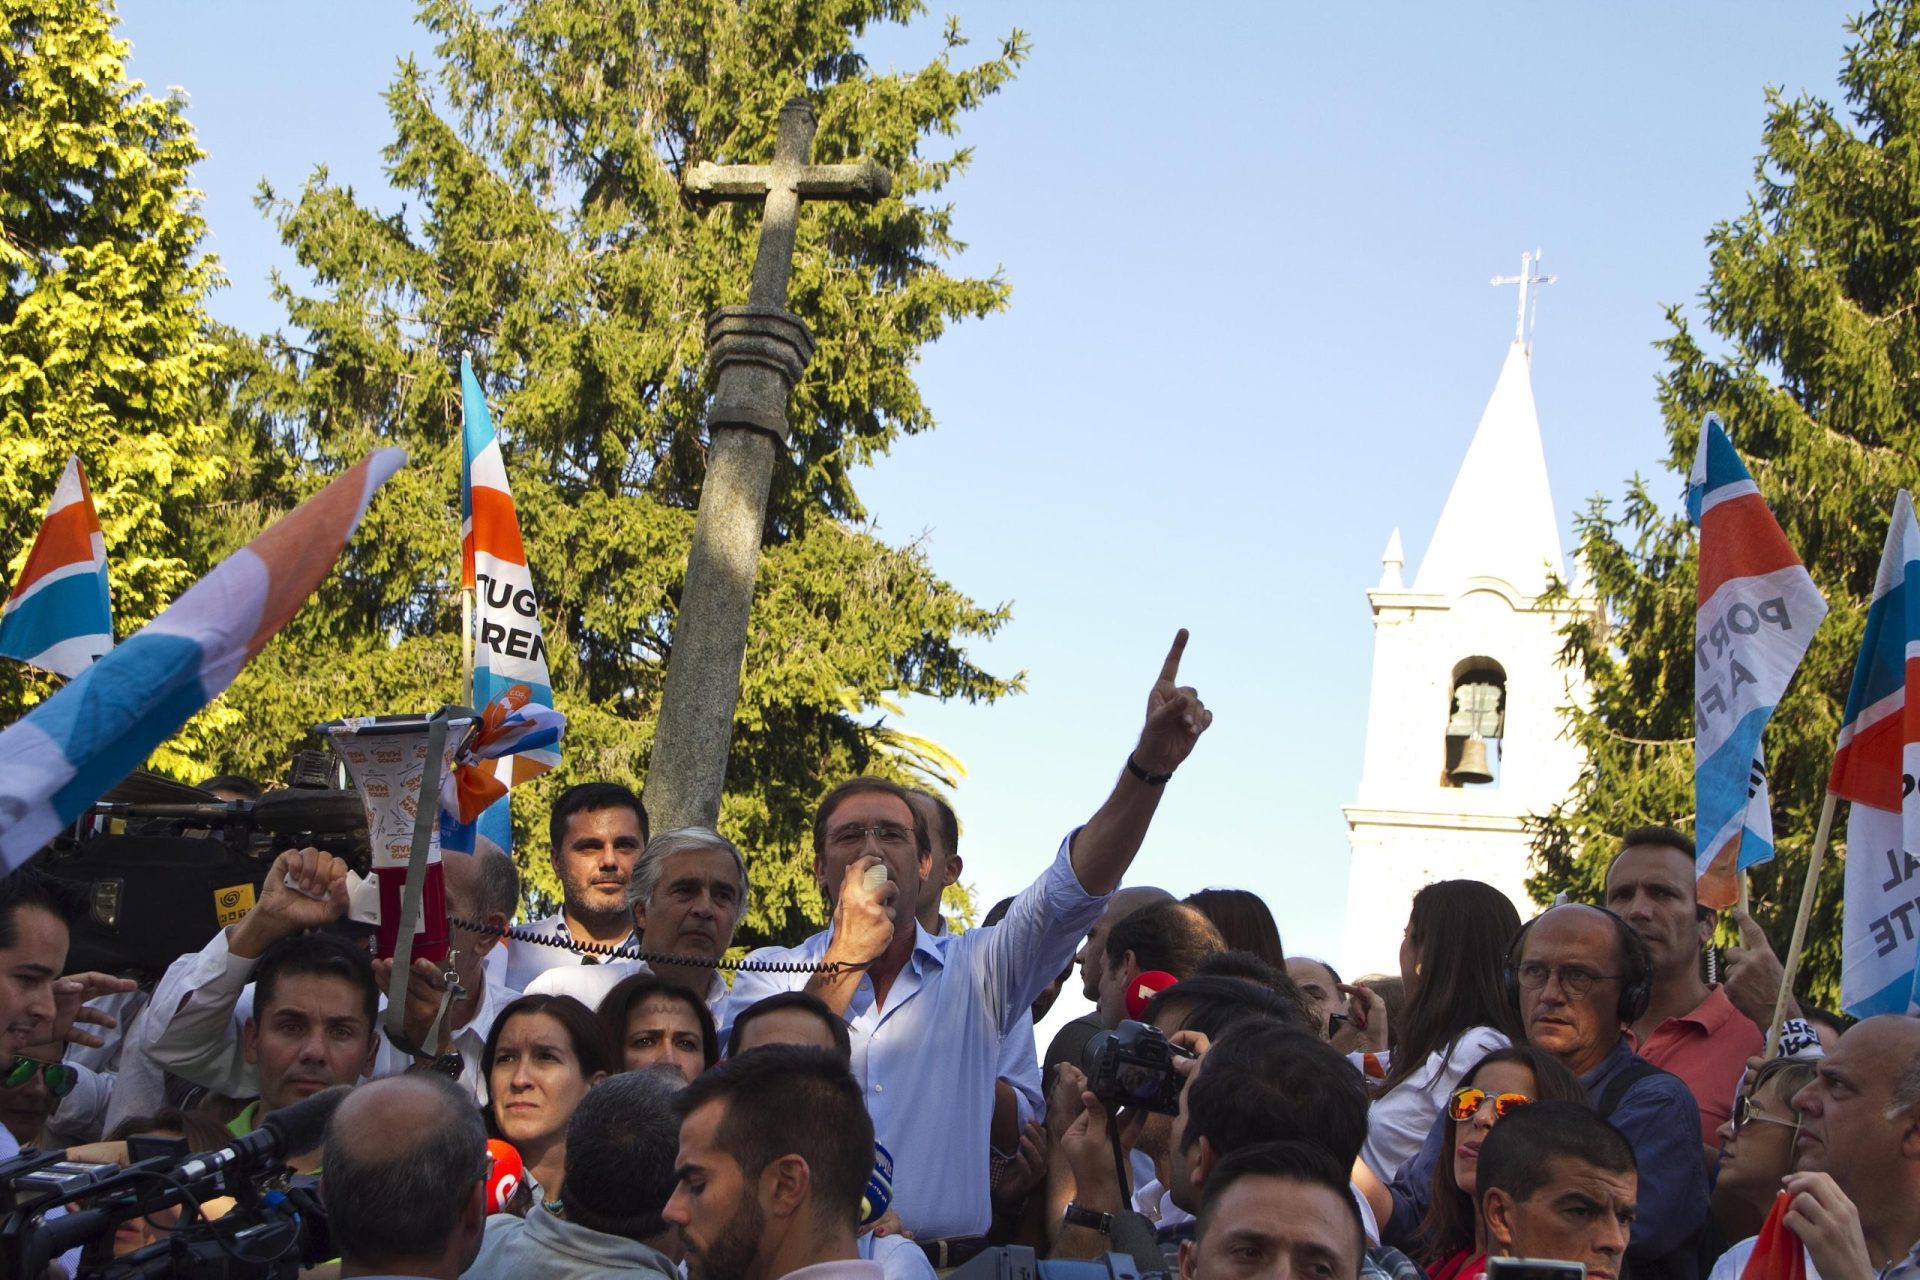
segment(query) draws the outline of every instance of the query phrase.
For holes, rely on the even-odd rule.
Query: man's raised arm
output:
[[[1148,698],[1145,722],[1138,742],[1108,799],[1072,839],[1071,864],[1082,887],[1091,895],[1105,895],[1115,890],[1138,852],[1166,784],[1214,719],[1192,687],[1178,685],[1178,671],[1189,634],[1184,628],[1177,633]]]

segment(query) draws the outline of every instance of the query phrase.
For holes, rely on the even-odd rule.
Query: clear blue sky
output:
[[[934,565],[977,600],[1013,602],[1015,622],[975,655],[993,671],[1027,671],[1031,693],[989,709],[913,704],[907,724],[956,750],[971,770],[957,796],[968,875],[984,904],[1019,888],[1106,792],[1136,734],[1147,687],[1176,626],[1193,629],[1186,670],[1219,718],[1168,793],[1132,879],[1184,892],[1212,883],[1253,887],[1273,903],[1290,950],[1338,957],[1347,867],[1342,807],[1358,784],[1371,649],[1366,590],[1392,527],[1404,529],[1411,578],[1511,337],[1514,292],[1487,283],[1538,244],[1559,281],[1543,298],[1533,364],[1546,453],[1569,545],[1573,510],[1665,455],[1654,390],[1663,305],[1691,303],[1706,275],[1705,232],[1746,205],[1769,85],[1833,95],[1848,7],[1825,0],[1749,4],[1163,5],[996,1],[954,8],[983,56],[1015,24],[1031,33],[1033,54],[1017,81],[963,123],[974,169],[951,190],[968,271],[1003,267],[1015,290],[1009,313],[956,329],[926,353],[918,374],[941,429],[902,443],[859,486],[890,539],[926,537]],[[380,98],[399,55],[425,47],[404,3],[129,0],[122,15],[137,77],[190,91],[211,240],[233,282],[212,304],[218,317],[258,330],[281,324],[267,297],[267,270],[291,264],[250,201],[261,177],[288,194],[320,163],[391,210],[378,154],[391,135]],[[942,7],[907,30],[875,33],[874,64],[916,67],[937,48]]]

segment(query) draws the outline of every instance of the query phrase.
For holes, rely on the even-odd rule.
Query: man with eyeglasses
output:
[[[1705,1171],[1699,1156],[1699,1115],[1691,1093],[1682,1081],[1636,1055],[1626,1029],[1644,1010],[1652,971],[1645,944],[1625,921],[1606,909],[1567,903],[1537,916],[1518,936],[1509,968],[1509,995],[1516,1000],[1528,1042],[1559,1059],[1586,1089],[1595,1112],[1626,1137],[1638,1165],[1640,1209],[1625,1256],[1636,1277],[1693,1280],[1699,1276],[1709,1207]],[[1392,1182],[1393,1213],[1382,1233],[1388,1243],[1410,1240],[1430,1201],[1433,1170],[1444,1144],[1444,1125],[1436,1125],[1419,1153],[1398,1172]]]
[[[1002,1037],[1067,962],[1134,859],[1167,782],[1213,719],[1193,689],[1176,683],[1187,632],[1180,631],[1149,694],[1145,724],[1111,795],[1087,823],[1066,836],[1049,867],[1018,897],[1002,923],[939,942],[912,918],[922,881],[933,873],[933,848],[926,822],[903,789],[880,778],[857,778],[832,790],[819,805],[814,822],[815,873],[833,909],[830,927],[794,948],[764,948],[749,959],[834,967],[810,974],[740,973],[730,1006],[740,1010],[777,991],[804,988],[819,996],[850,1025],[854,1069],[880,1140],[895,1157],[894,1208],[940,1269],[959,1265],[981,1249],[991,1219],[988,1133]]]

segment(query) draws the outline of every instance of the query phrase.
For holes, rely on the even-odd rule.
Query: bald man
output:
[[[484,1124],[468,1096],[444,1077],[423,1073],[372,1082],[349,1094],[331,1120],[323,1150],[321,1188],[332,1243],[340,1252],[342,1277],[404,1277],[419,1280],[456,1280],[476,1259],[484,1233],[486,1181],[489,1165]]]
[[[176,961],[161,988],[187,993],[172,1009],[157,998],[147,1016],[158,1019],[150,1049],[151,1057],[168,1071],[230,1097],[256,1096],[260,1080],[243,1055],[241,1030],[253,1007],[252,976],[259,958],[275,941],[341,920],[348,910],[347,864],[323,851],[310,848],[282,853],[266,875],[258,904],[240,921],[216,934],[199,954]],[[498,1013],[516,994],[485,980],[485,958],[499,941],[496,935],[452,930],[453,965],[464,994],[449,1003],[439,1038],[416,1060],[380,1035],[370,1076],[393,1075],[419,1064],[457,1079],[476,1100],[484,1093],[480,1061],[488,1031]],[[510,858],[491,845],[472,855],[453,853],[443,859],[447,914],[502,928],[511,917],[519,889]],[[408,984],[407,1034],[420,1045],[446,988],[442,968],[420,959]],[[381,992],[389,989],[390,962],[374,962]]]

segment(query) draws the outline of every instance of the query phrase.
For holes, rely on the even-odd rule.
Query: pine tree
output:
[[[978,65],[954,65],[963,40],[949,23],[944,52],[918,72],[876,75],[857,52],[870,23],[908,21],[921,7],[906,0],[794,6],[769,0],[532,0],[485,10],[460,0],[424,0],[420,19],[437,40],[438,86],[408,59],[386,93],[395,135],[384,156],[408,208],[380,213],[318,170],[290,201],[263,187],[260,202],[319,286],[309,294],[277,283],[291,332],[264,337],[240,357],[234,423],[248,444],[247,481],[268,507],[288,503],[375,442],[406,444],[414,464],[383,491],[334,582],[228,695],[245,719],[226,764],[259,771],[276,766],[308,723],[339,713],[433,707],[458,693],[458,353],[469,350],[490,397],[533,566],[558,705],[570,718],[562,768],[513,793],[517,843],[535,891],[551,895],[544,813],[560,787],[588,778],[643,782],[703,468],[703,319],[713,306],[744,301],[759,219],[758,208],[696,209],[679,184],[690,164],[766,161],[783,101],[805,93],[819,112],[816,161],[871,155],[894,171],[894,196],[874,207],[808,206],[802,212],[789,306],[811,326],[819,347],[792,403],[793,443],[774,480],[721,826],[753,855],[753,934],[785,937],[822,913],[811,875],[809,809],[826,785],[860,769],[952,780],[956,761],[885,724],[887,699],[905,693],[990,701],[1020,687],[969,662],[961,641],[994,633],[1010,615],[972,602],[934,575],[921,545],[888,546],[866,525],[851,469],[934,422],[910,374],[919,349],[955,321],[1004,307],[1007,283],[947,275],[939,261],[960,247],[941,190],[968,163],[968,150],[922,151],[1010,78],[1024,51],[1018,32]]]
[[[1593,705],[1571,719],[1590,762],[1574,797],[1542,823],[1536,843],[1542,871],[1531,887],[1542,899],[1561,889],[1592,902],[1620,833],[1645,822],[1692,826],[1693,625],[1697,563],[1692,534],[1677,510],[1705,411],[1719,412],[1758,485],[1832,609],[1772,721],[1765,740],[1779,856],[1751,876],[1755,913],[1783,951],[1799,895],[1894,493],[1920,481],[1920,247],[1911,232],[1920,218],[1920,27],[1913,4],[1882,6],[1852,23],[1840,79],[1845,105],[1772,91],[1753,191],[1745,211],[1709,233],[1710,276],[1700,298],[1710,339],[1697,337],[1680,307],[1670,308],[1659,393],[1670,445],[1666,487],[1635,480],[1618,509],[1597,498],[1579,523],[1581,544],[1606,616],[1569,628],[1568,652],[1594,683]],[[1817,1003],[1835,1003],[1839,964],[1844,805],[1808,932],[1803,987]]]
[[[192,518],[218,491],[226,473],[219,388],[226,348],[204,313],[203,299],[221,281],[216,262],[198,250],[205,230],[188,171],[201,155],[178,94],[156,99],[125,75],[127,44],[113,37],[113,8],[96,0],[0,0],[0,350],[0,561],[8,582],[18,573],[68,455],[78,452],[89,476],[105,535],[117,629],[122,637],[155,613],[207,568],[211,545]],[[11,661],[0,661],[0,722],[9,721],[52,688],[51,679]],[[203,743],[191,734],[171,745],[164,760],[190,773]]]

